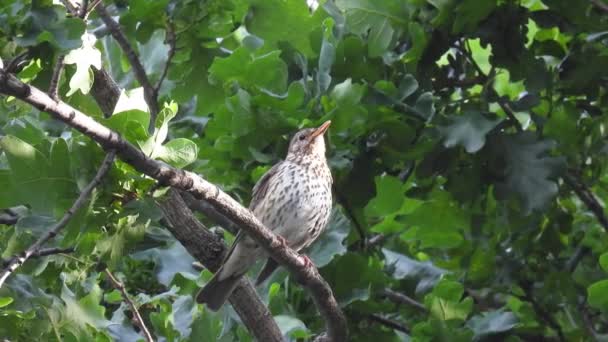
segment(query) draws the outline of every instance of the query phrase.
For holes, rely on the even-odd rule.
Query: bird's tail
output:
[[[220,280],[221,269],[214,276],[199,292],[196,297],[196,301],[199,303],[205,303],[210,310],[215,311],[219,310],[227,300],[238,284],[243,275],[239,274],[231,275]]]

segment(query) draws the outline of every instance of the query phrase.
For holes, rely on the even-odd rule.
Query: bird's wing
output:
[[[283,162],[282,160],[276,164],[263,175],[254,186],[252,192],[252,198],[249,207],[249,209],[253,212],[256,207],[262,200],[265,196],[267,192],[269,183],[269,179],[276,173],[279,167]],[[234,250],[238,243],[246,237],[246,233],[241,229],[237,234],[233,243],[228,251],[225,256],[223,263],[231,256]]]
[[[269,185],[269,181],[277,172],[280,167],[285,161],[281,161],[277,163],[262,176],[254,186],[252,193],[252,198],[250,203],[249,208],[252,212],[256,210],[255,209],[261,202],[266,195],[268,190]]]

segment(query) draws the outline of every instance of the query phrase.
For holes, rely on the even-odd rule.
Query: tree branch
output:
[[[173,235],[187,250],[193,256],[205,267],[215,273],[222,264],[226,250],[226,247],[219,237],[210,231],[200,222],[194,216],[187,206],[182,196],[187,193],[174,189],[170,189],[167,196],[159,202],[168,223],[167,227]],[[257,341],[282,342],[283,338],[281,332],[268,309],[259,297],[250,280],[244,277],[229,298],[230,302],[242,321]]]
[[[523,128],[520,123],[517,119],[514,112],[510,106],[508,102],[501,98],[492,85],[487,88],[492,96],[496,98],[499,105],[503,110],[507,116],[510,122],[514,125],[515,129],[519,132],[523,132]],[[464,45],[464,49],[459,49],[474,68],[478,74],[477,79],[483,81],[484,85],[489,80],[489,76],[485,74],[473,57],[468,41]],[[492,71],[490,73],[492,76]]]
[[[197,211],[202,213],[223,228],[227,230],[235,236],[241,228],[239,227],[216,210],[213,206],[206,202],[202,200],[197,200],[190,194],[186,192],[182,191],[180,194],[183,199],[188,207],[192,210]]]
[[[415,308],[423,312],[428,312],[428,310],[423,304],[408,296],[404,294],[394,291],[390,289],[386,288],[386,289],[382,290],[381,294],[390,300],[398,304],[404,304]]]
[[[604,229],[608,232],[608,217],[606,217],[603,206],[599,202],[592,192],[583,182],[579,180],[569,172],[563,177],[564,181],[576,194],[579,198],[587,207],[593,214]]]
[[[392,319],[386,318],[377,314],[370,314],[368,317],[370,321],[376,322],[380,324],[399,331],[410,334],[410,329],[406,326],[403,324]]]
[[[159,108],[157,98],[157,93],[154,87],[150,81],[140,60],[137,54],[134,50],[120,26],[109,14],[103,2],[100,2],[97,6],[97,12],[110,31],[111,34],[125,54],[131,65],[136,78],[144,90],[144,98],[150,110],[150,122],[149,131],[153,132],[154,130],[156,118],[159,112]]]
[[[112,116],[115,107],[118,101],[121,91],[118,85],[110,75],[103,68],[99,70],[93,67],[94,81],[92,86],[91,93],[106,118]]]
[[[100,182],[103,177],[110,168],[115,155],[115,151],[110,151],[106,156],[93,180],[84,188],[76,200],[64,215],[59,222],[54,225],[47,233],[40,237],[37,241],[16,257],[11,260],[0,275],[0,288],[12,273],[34,254],[38,253],[42,246],[51,239],[55,237],[68,223],[73,216],[85,202],[93,190]],[[51,101],[54,101],[44,93],[39,90],[36,90]],[[3,71],[0,69],[0,79],[2,79]],[[0,89],[2,89],[2,85],[0,83]]]
[[[106,267],[105,272],[108,277],[114,288],[120,291],[123,298],[127,303],[132,311],[134,323],[139,327],[145,338],[147,342],[154,342],[153,338],[145,324],[135,304],[129,296],[123,283],[116,279],[114,275]]]
[[[51,255],[60,254],[66,254],[74,252],[74,247],[64,248],[53,247],[51,248],[47,248],[41,249],[30,256],[30,258],[42,257]],[[18,257],[19,256],[14,256],[13,258],[6,260],[2,261],[2,267],[7,267],[13,259]]]
[[[55,100],[59,100],[58,89],[61,77],[64,67],[64,59],[65,55],[61,54],[57,57],[57,61],[53,70],[53,71],[48,91],[49,96]]]
[[[605,3],[600,0],[591,0],[591,3],[600,10],[606,13],[608,13],[608,4]]]
[[[0,92],[14,96],[74,128],[96,141],[107,150],[115,149],[119,157],[139,171],[159,181],[161,185],[168,185],[188,192],[198,199],[203,199],[214,206],[216,210],[246,231],[273,259],[290,271],[312,295],[314,302],[326,322],[327,334],[332,341],[343,341],[347,339],[347,329],[346,320],[329,286],[314,266],[308,267],[295,251],[288,247],[271,231],[267,228],[248,210],[216,186],[192,172],[174,168],[161,162],[150,159],[140,150],[111,130],[81,112],[62,102],[56,102],[43,92],[36,88],[25,84],[12,75],[0,70]]]

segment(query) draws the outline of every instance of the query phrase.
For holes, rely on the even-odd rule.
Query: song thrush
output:
[[[325,155],[324,134],[330,126],[331,121],[327,121],[319,127],[304,129],[297,132],[291,140],[286,159],[278,163],[265,173],[253,188],[252,199],[249,208],[264,225],[282,237],[290,247],[297,251],[307,247],[316,240],[328,223],[332,205],[331,185],[332,179]],[[198,294],[196,299],[200,303],[206,303],[209,309],[216,311],[222,306],[236,286],[240,278],[266,253],[252,238],[240,231],[226,257],[223,265],[214,276]],[[255,284],[260,284],[279,266],[272,258],[268,259]],[[304,256],[306,262],[310,261]]]

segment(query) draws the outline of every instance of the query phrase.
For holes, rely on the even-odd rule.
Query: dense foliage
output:
[[[58,94],[66,102],[121,133],[153,157],[200,174],[246,204],[255,181],[285,154],[289,133],[331,119],[328,155],[335,182],[335,209],[328,231],[308,253],[332,288],[347,317],[351,341],[465,341],[487,339],[580,341],[607,338],[608,329],[608,224],[602,204],[608,199],[607,158],[608,4],[602,0],[329,0],[309,9],[305,0],[106,1],[154,83],[162,77],[168,55],[173,55],[159,96],[163,104],[155,134],[150,137],[144,95],[131,70],[132,66],[94,10],[85,21],[68,13],[62,3],[48,0],[6,0],[0,6],[0,67],[20,53],[30,52],[17,77],[46,91],[59,56],[65,55],[66,68]],[[166,229],[153,197],[154,182],[118,160],[92,197],[48,247],[75,248],[70,252],[31,259],[10,276],[0,291],[0,337],[13,341],[133,341],[143,338],[131,322],[132,312],[102,271],[107,267],[122,280],[156,339],[170,341],[247,341],[252,339],[230,306],[212,314],[191,298],[211,275],[192,268],[193,259]],[[0,101],[0,208],[6,208],[0,228],[0,256],[6,260],[27,248],[64,214],[98,169],[105,152],[89,138],[51,119],[48,115],[8,96]],[[324,330],[324,323],[307,293],[281,269],[259,291],[288,339],[303,341]],[[106,120],[90,93],[94,68],[104,67],[124,90],[112,118]]]

